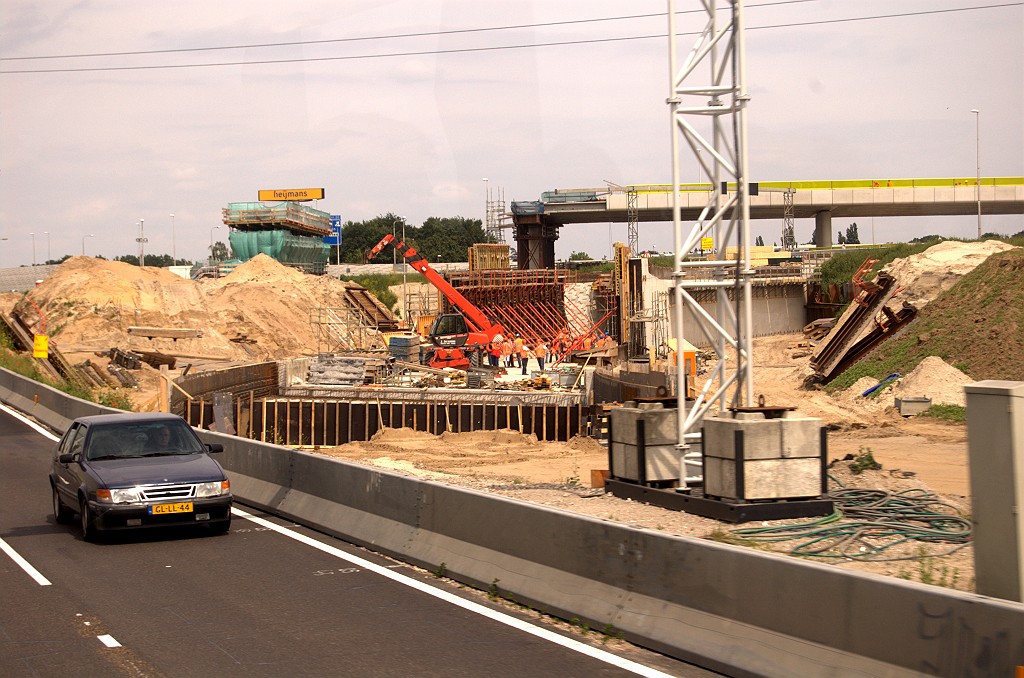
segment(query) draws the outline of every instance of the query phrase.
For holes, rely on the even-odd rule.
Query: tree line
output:
[[[340,253],[332,247],[331,262],[340,256],[340,262],[357,264],[366,263],[364,255],[387,234],[395,234],[397,243],[403,236],[403,224],[405,242],[432,263],[445,262],[465,262],[468,257],[468,248],[475,244],[488,242],[481,220],[461,217],[429,217],[419,227],[409,223],[391,212],[365,221],[348,221],[342,224]],[[387,248],[368,263],[386,263],[394,258]]]

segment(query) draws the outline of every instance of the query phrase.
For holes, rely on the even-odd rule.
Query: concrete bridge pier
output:
[[[832,218],[831,211],[827,210],[820,210],[815,215],[815,220],[814,243],[816,247],[830,247],[833,245],[832,234]]]
[[[517,258],[517,267],[522,270],[550,269],[555,267],[555,242],[558,238],[558,225],[544,219],[542,215],[514,215],[513,219]]]

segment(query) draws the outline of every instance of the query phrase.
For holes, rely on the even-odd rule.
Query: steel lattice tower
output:
[[[702,0],[706,24],[683,62],[677,61],[675,1],[668,0],[669,39],[671,124],[674,240],[675,258],[675,308],[674,331],[680,350],[684,335],[683,311],[686,307],[712,345],[717,357],[706,384],[688,411],[685,369],[678,369],[678,445],[686,461],[686,484],[701,480],[700,456],[689,453],[688,439],[696,438],[702,417],[714,407],[723,411],[730,399],[732,406],[752,406],[753,398],[751,282],[746,115],[749,98],[746,92],[743,0]],[[708,201],[694,225],[684,228],[680,215],[680,138],[686,142],[711,182]],[[710,283],[717,289],[716,317],[709,315],[687,291],[697,284],[688,281],[683,271],[696,267],[707,267],[719,276]],[[713,237],[715,254],[710,261],[684,261],[689,253],[707,236]],[[730,242],[736,246],[735,258],[726,252]],[[735,302],[729,300],[727,288],[734,288]],[[706,288],[710,282],[703,280],[698,285]]]

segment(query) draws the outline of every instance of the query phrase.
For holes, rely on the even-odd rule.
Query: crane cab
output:
[[[452,348],[464,346],[467,342],[470,331],[471,331],[463,315],[457,313],[438,315],[431,326],[429,333],[431,342],[436,346],[446,348]]]

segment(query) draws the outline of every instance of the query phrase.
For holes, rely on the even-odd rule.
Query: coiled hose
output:
[[[752,542],[780,542],[799,540],[789,553],[808,557],[870,561],[889,561],[915,559],[920,555],[893,556],[884,552],[906,542],[944,543],[952,546],[948,550],[930,556],[944,556],[962,548],[971,542],[971,523],[958,509],[929,491],[917,488],[894,493],[882,490],[848,488],[844,487],[830,492],[827,496],[834,502],[835,510],[831,515],[812,521],[789,525],[743,528],[729,531],[736,539]]]

